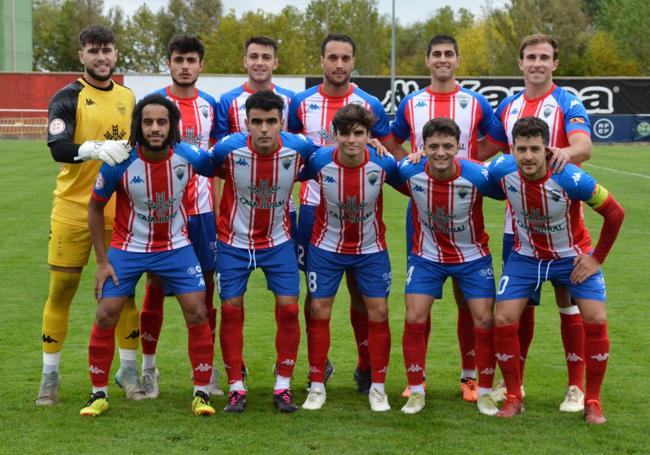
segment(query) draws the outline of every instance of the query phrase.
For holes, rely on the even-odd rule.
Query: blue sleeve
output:
[[[507,144],[507,138],[503,141],[504,132],[500,122],[495,114],[486,98],[481,95],[477,97],[482,113],[482,118],[478,126],[479,131],[483,136],[491,138],[494,141],[501,142]]]
[[[502,120],[502,114],[505,108],[507,99],[501,102],[498,106],[492,117],[492,124],[488,127],[488,131],[487,135],[496,141],[508,144],[508,138]]]
[[[552,178],[558,178],[561,185],[571,199],[576,200],[587,201],[591,199],[595,190],[597,183],[592,176],[575,165],[567,164],[565,168],[560,174],[556,175],[554,174]]]
[[[378,139],[384,138],[390,135],[390,128],[389,124],[388,117],[383,106],[374,96],[371,100],[371,107],[373,112],[375,116],[375,124],[371,130],[372,136]]]
[[[100,169],[94,184],[93,193],[101,199],[107,201],[115,191],[118,183],[120,180],[126,168],[123,164],[112,167],[105,163],[100,168]],[[133,160],[126,160],[130,163]]]
[[[289,106],[288,121],[288,131],[295,133],[300,133],[304,131],[304,127],[299,117],[298,113],[299,107],[301,103],[301,98],[297,95],[291,98]]]
[[[502,190],[500,182],[503,177],[508,173],[509,165],[507,158],[510,157],[502,155],[486,164],[487,164],[487,171],[490,191],[494,191],[495,199],[505,199],[506,197]]]
[[[229,101],[230,97],[223,95],[219,101],[215,114],[215,137],[219,141],[230,133],[229,105],[230,103]]]
[[[401,188],[402,182],[399,173],[399,169],[396,160],[390,155],[386,155],[381,159],[380,164],[384,170],[386,174],[386,183],[397,189]]]
[[[406,109],[410,98],[406,96],[400,103],[398,109],[396,113],[395,118],[390,126],[391,131],[396,140],[401,143],[405,141],[410,138],[411,129],[406,119]]]
[[[215,168],[211,153],[205,150],[203,150],[191,144],[182,143],[177,145],[176,149],[190,164],[195,171],[200,175],[207,177],[213,177],[215,173]]]
[[[234,141],[233,135],[227,135],[218,142],[212,149],[210,153],[213,163],[214,168],[216,169],[224,165],[227,155],[234,149],[232,145]]]
[[[500,186],[497,182],[490,178],[489,171],[489,163],[479,164],[471,162],[462,163],[467,169],[468,177],[476,187],[479,192],[484,196],[499,200],[503,200],[506,198],[504,193],[501,190]]]
[[[331,161],[331,153],[334,147],[320,147],[311,155],[299,174],[298,180],[305,181],[315,179],[322,168],[327,162]]]
[[[219,118],[217,114],[218,106],[218,104],[216,100],[212,97],[210,97],[210,104],[213,110],[214,115],[212,127],[208,136],[212,139],[218,140],[219,139],[218,134],[217,123]]]
[[[564,115],[565,127],[567,138],[573,133],[578,132],[586,133],[590,138],[591,134],[591,128],[588,114],[584,106],[580,100],[571,93],[564,91],[564,95],[560,101],[562,110]]]

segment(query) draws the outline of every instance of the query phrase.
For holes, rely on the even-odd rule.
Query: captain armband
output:
[[[601,207],[607,200],[609,196],[608,190],[602,186],[597,183],[591,197],[586,203],[592,208],[597,209]]]

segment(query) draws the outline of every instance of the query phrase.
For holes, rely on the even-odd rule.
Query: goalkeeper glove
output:
[[[76,159],[79,160],[86,161],[92,159],[98,159],[103,161],[110,166],[113,166],[125,160],[129,157],[131,148],[126,140],[118,141],[106,140],[108,141],[87,141],[80,145]]]

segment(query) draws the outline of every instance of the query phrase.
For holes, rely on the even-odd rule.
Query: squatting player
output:
[[[550,135],[548,125],[538,117],[525,117],[516,121],[512,129],[513,144],[510,156],[501,156],[489,165],[489,176],[509,202],[514,216],[515,234],[515,246],[505,264],[498,288],[496,305],[494,351],[507,386],[507,398],[497,417],[511,417],[524,411],[521,389],[520,350],[518,323],[530,295],[545,281],[551,281],[554,287],[561,286],[567,287],[571,297],[579,307],[584,323],[584,352],[586,368],[586,385],[584,411],[586,422],[593,424],[605,423],[600,400],[600,390],[606,369],[609,352],[609,343],[605,305],[605,285],[601,266],[614,243],[624,217],[623,209],[608,191],[577,166],[566,164],[561,172],[552,172],[552,151],[548,148]],[[581,200],[596,210],[604,219],[597,246],[593,248],[581,214]],[[564,293],[556,293],[556,298],[561,298]]]
[[[382,219],[382,190],[384,182],[397,185],[397,164],[391,155],[380,157],[374,148],[366,146],[375,121],[371,112],[357,104],[348,104],[337,111],[332,122],[337,147],[322,147],[316,151],[301,174],[301,179],[315,179],[320,189],[320,201],[316,210],[314,227],[307,257],[307,280],[311,301],[308,335],[308,353],[310,365],[310,390],[302,409],[315,410],[322,408],[326,401],[325,372],[330,344],[330,322],[332,306],[343,274],[350,273],[356,281],[368,314],[367,348],[369,353],[371,380],[369,391],[369,401],[372,411],[389,411],[390,407],[384,387],[390,353],[390,335],[387,298],[390,290],[391,271],[385,238],[385,226]]]
[[[127,158],[130,148],[127,144],[134,101],[133,93],[111,80],[118,56],[115,33],[103,26],[95,25],[86,28],[81,32],[79,58],[85,70],[82,77],[58,91],[51,100],[48,111],[48,143],[53,159],[61,165],[57,176],[52,209],[48,257],[50,276],[48,297],[44,307],[42,333],[43,359],[42,381],[36,401],[36,405],[51,405],[57,402],[59,383],[59,365],[62,348],[68,332],[69,309],[80,282],[82,269],[87,263],[91,248],[87,217],[88,201],[100,164],[96,159],[100,159],[113,166]],[[139,383],[136,361],[138,337],[138,313],[133,299],[128,299],[117,330],[121,364],[117,377],[130,399],[144,399]],[[106,241],[109,241],[115,205],[111,200],[106,209]]]
[[[373,138],[382,142],[390,152],[399,152],[400,148],[390,134],[388,119],[383,107],[378,99],[362,90],[350,81],[355,62],[355,44],[350,36],[343,34],[330,34],[322,41],[320,62],[323,72],[323,83],[296,94],[291,102],[289,116],[289,131],[303,134],[313,140],[316,145],[327,146],[335,144],[332,122],[333,117],[340,108],[349,104],[360,104],[373,112],[376,121],[371,131]],[[368,341],[368,319],[363,300],[354,280],[346,275],[351,302],[350,315],[358,350],[358,361],[354,376],[360,392],[367,394],[371,384],[370,361],[367,345]],[[298,251],[300,268],[304,271],[308,258],[309,246],[314,224],[314,213],[320,201],[320,191],[315,179],[301,184],[300,193],[300,205],[298,229]],[[309,306],[310,296],[308,292],[305,301],[305,322],[309,330]],[[325,382],[333,371],[333,366],[328,360]]]
[[[183,141],[207,151],[216,141],[215,117],[216,102],[212,96],[196,88],[196,83],[203,67],[204,47],[198,38],[187,35],[177,35],[172,38],[167,49],[167,62],[172,80],[172,84],[155,92],[170,99],[178,108],[180,112],[179,130]],[[216,310],[213,304],[214,286],[214,276],[216,264],[216,239],[215,200],[220,190],[219,182],[195,173],[186,190],[184,202],[188,219],[188,235],[200,264],[206,287],[205,302],[210,328],[214,338],[216,327]],[[155,361],[156,349],[163,321],[163,303],[165,294],[162,287],[162,282],[149,273],[140,315],[143,360],[142,371],[142,385],[147,398],[156,398],[159,393],[159,373]],[[223,394],[217,383],[217,370],[213,369],[209,393],[215,395]]]
[[[550,164],[555,171],[561,171],[567,162],[580,163],[591,158],[592,146],[589,118],[583,104],[572,94],[554,84],[552,76],[559,63],[557,43],[549,35],[537,34],[523,38],[519,53],[519,66],[524,76],[525,90],[502,101],[495,112],[501,131],[496,137],[501,142],[513,143],[512,127],[519,118],[534,116],[546,121],[550,131],[549,145],[551,154]],[[560,405],[560,410],[566,412],[581,412],[584,406],[584,331],[579,309],[568,297],[567,291],[559,286],[554,288],[556,294],[564,294],[557,297],[561,323],[561,331],[568,373],[568,386],[565,399]],[[521,369],[522,375],[529,347],[532,341],[534,329],[534,304],[539,301],[539,290],[536,290],[522,316],[519,331],[521,346]],[[507,208],[503,246],[504,263],[513,247],[514,237],[511,212]],[[503,393],[498,393],[498,399],[506,398]],[[492,152],[499,148],[493,144]]]
[[[482,206],[482,197],[494,195],[487,177],[487,168],[467,159],[458,159],[461,131],[456,122],[448,118],[438,117],[425,123],[421,135],[426,158],[414,165],[406,157],[400,164],[400,178],[407,186],[413,205],[413,246],[408,257],[405,293],[406,311],[403,339],[404,358],[410,392],[409,399],[402,409],[403,413],[414,414],[421,411],[425,406],[424,368],[426,357],[426,329],[434,299],[441,298],[444,283],[448,277],[455,278],[471,313],[476,343],[476,364],[479,372],[477,407],[482,414],[493,415],[499,411],[492,398],[492,385],[496,363],[492,346],[493,338],[493,313],[495,290],[491,255],[488,246],[488,236],[484,229]]]
[[[113,358],[115,325],[128,296],[133,294],[139,278],[146,272],[155,273],[176,296],[181,306],[188,328],[188,351],[193,372],[194,390],[192,409],[194,414],[211,415],[215,412],[209,401],[208,390],[212,368],[214,344],[211,335],[205,304],[205,284],[199,263],[188,238],[183,197],[195,171],[209,176],[213,174],[212,160],[195,146],[182,143],[179,130],[180,112],[172,102],[162,95],[152,94],[142,99],[135,108],[131,130],[130,143],[133,147],[128,160],[114,167],[102,166],[96,180],[89,206],[88,219],[92,241],[98,258],[95,288],[98,304],[89,344],[89,369],[92,385],[91,398],[79,414],[83,416],[96,416],[108,410],[108,376]],[[116,193],[116,214],[111,245],[107,252],[104,246],[104,209],[112,193]]]
[[[391,125],[391,131],[396,141],[402,143],[409,139],[412,153],[422,150],[424,142],[422,135],[423,126],[432,118],[452,118],[460,128],[458,156],[476,159],[486,144],[491,148],[497,141],[492,138],[500,134],[492,109],[487,100],[480,94],[465,88],[461,88],[456,82],[454,74],[461,62],[457,42],[453,37],[446,35],[436,35],[429,42],[425,59],[425,63],[430,70],[431,82],[429,86],[410,94],[402,100],[396,113],[395,120]],[[457,333],[461,356],[460,388],[464,401],[477,402],[478,392],[476,378],[476,357],[473,318],[465,299],[458,286],[456,278],[452,278],[454,294],[458,310]],[[412,252],[413,220],[409,201],[406,224],[407,232],[407,255]],[[425,328],[425,346],[427,346],[431,324],[429,316]],[[407,386],[402,395],[408,397],[410,391]],[[497,143],[500,148],[507,144]],[[484,137],[479,142],[479,134]]]
[[[275,296],[276,342],[275,383],[272,402],[282,412],[295,412],[298,408],[293,402],[291,379],[296,362],[300,336],[298,315],[299,273],[294,244],[291,240],[288,201],[299,170],[314,149],[314,144],[303,136],[283,132],[283,99],[271,91],[259,91],[246,99],[247,127],[250,134],[234,133],[222,139],[213,149],[215,165],[220,166],[225,180],[218,218],[217,278],[222,314],[220,329],[222,356],[230,387],[226,412],[244,412],[246,405],[246,390],[242,374],[244,310],[243,301],[249,277],[253,270],[260,268],[264,271],[268,287]]]

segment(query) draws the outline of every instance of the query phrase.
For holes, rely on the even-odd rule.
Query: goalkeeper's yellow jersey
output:
[[[48,110],[48,144],[61,140],[67,140],[79,145],[88,140],[129,140],[131,120],[135,99],[132,91],[114,82],[106,89],[95,88],[81,78],[57,91],[50,102]],[[51,218],[56,221],[87,228],[88,204],[95,180],[102,162],[98,160],[90,160],[86,162],[72,163],[61,163],[57,177]],[[105,207],[105,229],[111,229],[115,210],[114,197]]]

